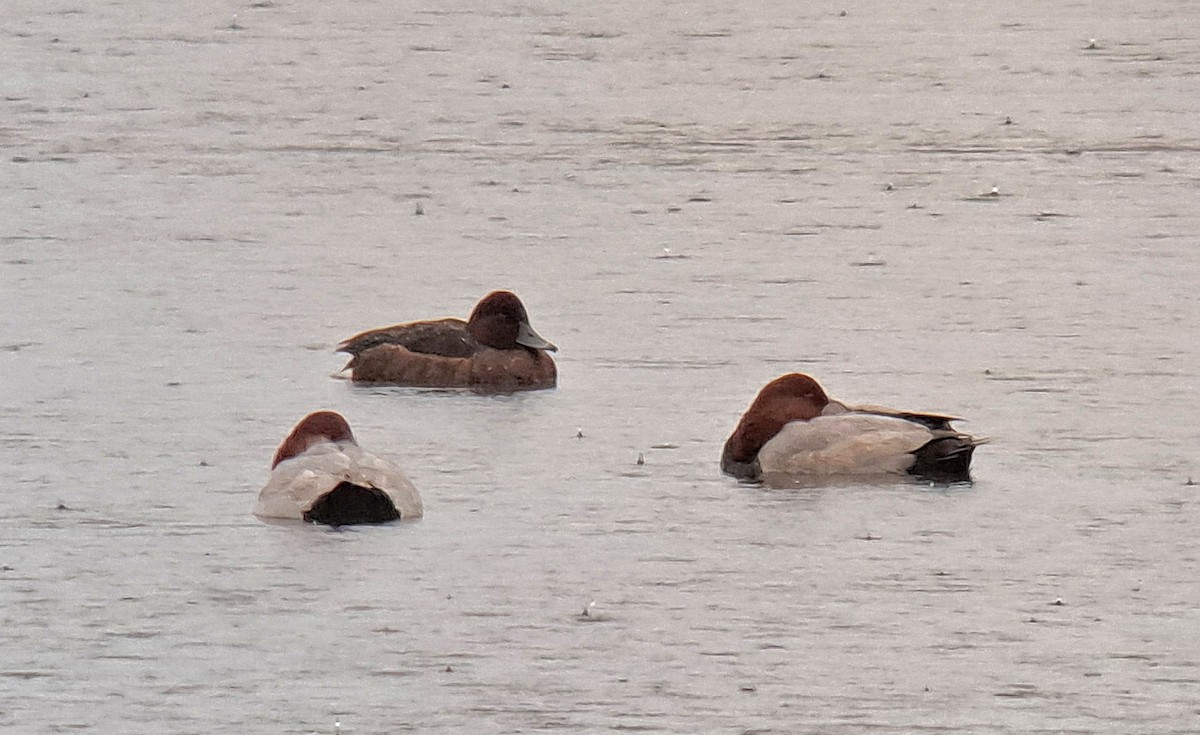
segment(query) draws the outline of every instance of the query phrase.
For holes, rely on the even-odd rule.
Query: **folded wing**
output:
[[[401,346],[412,352],[449,357],[470,357],[478,350],[479,345],[466,329],[467,323],[457,317],[436,320],[412,322],[371,330],[352,336],[337,345],[336,350],[357,357],[366,350],[386,344]]]

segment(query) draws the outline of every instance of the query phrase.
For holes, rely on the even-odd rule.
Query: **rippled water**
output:
[[[778,733],[1194,732],[1200,715],[1200,500],[1197,427],[1200,150],[1200,10],[1192,3],[847,4],[842,8],[783,3],[418,4],[272,1],[198,9],[167,3],[6,2],[0,13],[3,220],[0,224],[0,627],[0,726],[7,732],[331,733],[601,731]],[[787,490],[744,487],[718,474],[719,447],[756,390],[776,374],[811,371],[836,397],[967,415],[966,429],[994,440],[978,451],[972,487],[870,484]],[[560,389],[506,398],[353,386],[329,377],[343,362],[329,349],[349,333],[405,319],[466,314],[481,294],[501,286],[521,293],[538,331],[559,345]],[[422,490],[428,516],[415,524],[348,530],[258,523],[249,513],[276,444],[303,413],[322,406],[344,412],[364,445],[396,458]]]

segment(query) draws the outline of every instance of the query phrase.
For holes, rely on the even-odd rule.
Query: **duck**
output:
[[[963,419],[943,414],[900,410],[876,405],[854,405],[831,398],[814,378],[804,373],[790,373],[774,379],[761,389],[723,446],[721,469],[741,481],[756,482],[837,476],[909,475],[938,482],[970,482],[969,467],[975,448],[988,440],[957,431],[950,424]]]
[[[337,412],[323,410],[308,414],[292,430],[278,448],[273,458],[268,482],[260,491],[254,513],[257,517],[273,519],[295,519],[337,527],[414,519],[423,515],[423,505],[419,492],[395,463],[360,448],[345,418]]]
[[[335,351],[350,354],[351,358],[341,372],[348,371],[353,382],[432,388],[469,388],[479,392],[501,393],[554,388],[557,382],[557,366],[548,353],[557,351],[557,347],[534,331],[522,301],[512,291],[498,290],[488,294],[478,302],[466,321],[455,317],[403,323],[362,332],[343,340]]]

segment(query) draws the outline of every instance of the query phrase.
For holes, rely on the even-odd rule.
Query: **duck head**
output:
[[[467,331],[481,344],[497,349],[513,349],[524,347],[533,350],[557,351],[557,347],[539,335],[530,325],[527,313],[522,303],[516,295],[508,291],[494,291],[483,298],[475,307],[468,320]]]
[[[732,473],[731,468],[737,466],[750,466],[755,462],[759,450],[787,424],[793,421],[809,420],[821,415],[831,401],[821,386],[810,376],[800,373],[792,373],[777,378],[766,385],[758,394],[727,441],[723,451],[722,464],[725,470]]]
[[[317,411],[310,414],[300,421],[282,443],[275,454],[271,466],[273,470],[280,463],[303,453],[313,446],[322,442],[343,442],[356,443],[348,423],[340,414],[332,411]]]

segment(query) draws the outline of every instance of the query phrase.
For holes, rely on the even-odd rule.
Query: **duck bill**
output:
[[[518,329],[518,334],[515,341],[522,346],[532,349],[537,349],[549,351],[556,351],[557,347],[552,343],[542,337],[526,322],[520,322]]]

